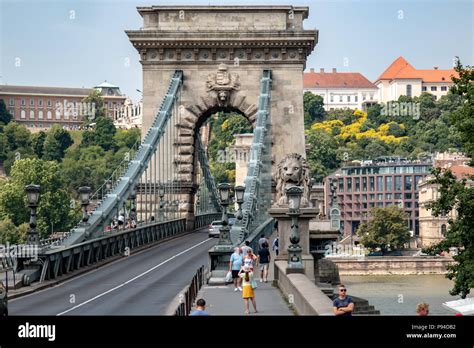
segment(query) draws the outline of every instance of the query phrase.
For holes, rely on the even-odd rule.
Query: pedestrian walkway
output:
[[[258,284],[258,288],[254,290],[258,313],[254,313],[252,304],[249,300],[250,315],[294,315],[294,313],[284,299],[279,289],[272,285],[274,277],[274,264],[275,252],[271,250],[271,261],[269,266],[268,283],[260,282],[260,272],[259,267],[256,267],[254,277]],[[242,298],[242,292],[239,291],[235,292],[233,283],[226,285],[218,285],[214,286],[204,285],[197,295],[197,299],[202,298],[206,300],[206,311],[212,315],[245,315],[244,302]],[[271,235],[270,241],[273,241],[275,235]]]

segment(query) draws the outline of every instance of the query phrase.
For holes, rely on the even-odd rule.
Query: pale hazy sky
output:
[[[319,29],[319,42],[308,60],[307,68],[336,68],[340,71],[360,72],[373,81],[394,60],[402,54],[415,68],[426,69],[436,66],[447,69],[452,67],[453,59],[457,54],[465,64],[474,65],[474,0],[313,0],[309,1],[253,0],[226,1],[174,0],[169,1],[95,0],[0,0],[0,84],[79,87],[91,87],[105,80],[121,87],[122,92],[137,100],[141,96],[135,89],[142,89],[141,67],[138,54],[129,42],[124,30],[142,27],[142,19],[136,10],[136,6],[151,5],[273,5],[280,4],[310,6],[309,17],[304,23],[305,29]]]

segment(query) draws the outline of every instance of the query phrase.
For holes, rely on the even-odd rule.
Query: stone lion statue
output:
[[[309,203],[310,183],[309,168],[304,157],[296,153],[292,153],[285,156],[278,165],[275,177],[276,185],[276,205],[288,205],[285,189],[294,186],[299,186],[303,187],[303,194],[301,200],[301,207],[307,207]]]

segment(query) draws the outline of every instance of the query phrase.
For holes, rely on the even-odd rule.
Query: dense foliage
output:
[[[429,253],[437,253],[455,248],[457,253],[453,256],[456,263],[448,267],[448,278],[454,280],[454,288],[449,292],[453,295],[460,295],[464,299],[474,287],[474,187],[471,176],[469,186],[466,179],[459,180],[448,170],[435,169],[434,178],[431,182],[438,185],[440,195],[439,199],[428,205],[434,216],[447,215],[451,210],[455,212],[455,217],[448,220],[449,224],[444,241],[427,249]],[[468,66],[464,68],[458,60],[456,70],[459,74],[459,79],[454,79],[455,84],[451,91],[462,99],[462,106],[451,114],[454,126],[459,132],[462,144],[462,149],[473,159],[474,153],[474,67]]]

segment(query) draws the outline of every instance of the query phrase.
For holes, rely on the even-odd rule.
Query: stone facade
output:
[[[186,160],[178,169],[181,180],[196,183],[194,136],[208,117],[219,111],[235,111],[245,116],[251,123],[255,121],[260,90],[260,80],[264,69],[272,69],[271,111],[271,122],[273,142],[272,154],[276,164],[290,151],[305,154],[303,111],[303,73],[307,58],[317,42],[317,30],[303,30],[303,21],[308,15],[308,7],[278,6],[153,6],[137,8],[144,22],[142,30],[130,30],[126,32],[131,42],[139,53],[143,71],[143,119],[142,134],[146,134],[167,91],[168,84],[175,70],[183,70],[184,80],[179,97],[180,122],[174,146],[178,146],[178,155]]]

